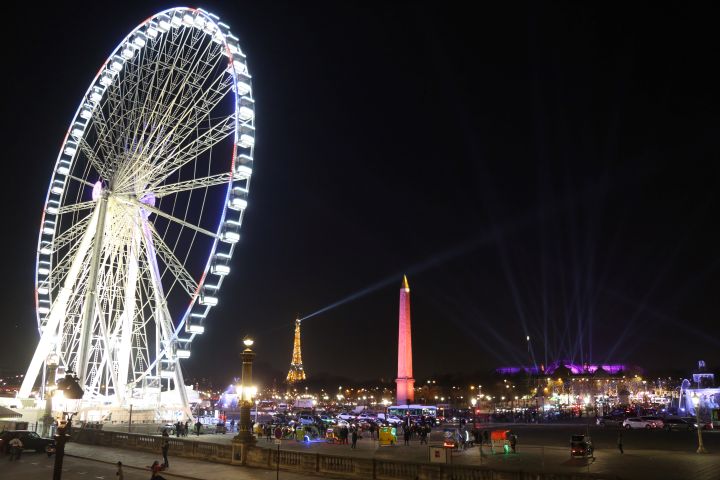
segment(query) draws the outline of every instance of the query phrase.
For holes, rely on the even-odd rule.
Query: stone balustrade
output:
[[[616,480],[617,476],[596,474],[567,474],[492,470],[487,467],[405,462],[368,458],[349,457],[316,453],[272,449],[233,444],[228,445],[169,437],[171,455],[219,463],[243,465],[256,468],[275,469],[279,466],[280,470],[337,478],[391,480]],[[157,453],[161,451],[162,437],[157,436],[90,429],[74,429],[71,441],[86,444],[147,451]]]

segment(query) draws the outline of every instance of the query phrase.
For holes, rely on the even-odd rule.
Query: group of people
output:
[[[420,444],[427,444],[427,438],[431,430],[430,425],[426,424],[418,423],[409,425],[405,424],[403,426],[403,436],[405,445],[409,445],[411,439],[416,436],[420,439]]]
[[[176,437],[187,437],[189,430],[190,423],[189,420],[185,422],[178,421],[174,426],[175,428],[175,433]],[[196,435],[199,436],[202,427],[202,423],[198,420],[194,425]]]

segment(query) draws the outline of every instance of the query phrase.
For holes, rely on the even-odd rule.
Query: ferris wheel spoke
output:
[[[76,212],[94,207],[96,203],[93,199],[90,201],[82,202],[74,204],[65,205],[59,208],[58,207],[57,215],[63,215],[69,213]]]
[[[190,273],[187,271],[160,236],[152,224],[147,222],[148,227],[152,233],[153,243],[155,250],[175,278],[175,281],[180,283],[187,294],[193,299],[199,290],[199,286]],[[167,290],[171,290],[173,285]]]
[[[195,189],[211,187],[221,185],[226,185],[233,179],[233,175],[230,173],[223,173],[176,183],[165,184],[151,190],[156,198],[161,198],[168,195]]]
[[[84,234],[93,215],[92,213],[91,213],[77,220],[76,223],[71,226],[66,230],[57,235],[52,245],[54,251],[58,251]]]
[[[213,238],[219,238],[219,235],[215,233],[178,218],[159,209],[143,203],[131,198],[123,199],[121,201],[128,204],[132,204],[176,223],[179,225],[186,227]]]
[[[89,144],[85,138],[81,138],[78,143],[80,150],[84,155],[96,171],[104,178],[110,178],[111,172],[106,167],[100,160],[97,153]],[[95,123],[93,121],[93,126]]]
[[[167,153],[167,161],[158,164],[152,171],[152,177],[151,186],[157,185],[185,165],[211,149],[218,143],[225,139],[235,131],[235,120],[234,116],[229,116],[222,121],[215,125],[192,141],[173,151]]]

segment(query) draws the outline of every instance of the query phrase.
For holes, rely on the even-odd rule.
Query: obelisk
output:
[[[411,326],[410,301],[410,291],[408,282],[406,276],[403,276],[403,282],[400,290],[399,313],[398,359],[398,370],[396,382],[397,386],[396,401],[396,405],[406,405],[411,403],[414,399],[414,380],[412,370],[412,349]]]

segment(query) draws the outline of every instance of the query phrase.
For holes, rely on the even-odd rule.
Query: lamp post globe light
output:
[[[65,377],[57,382],[57,391],[62,393],[64,399],[68,400],[66,407],[68,410],[63,412],[63,418],[59,423],[55,437],[56,443],[56,453],[53,474],[53,480],[61,480],[65,444],[69,435],[67,432],[71,424],[72,417],[76,412],[70,407],[76,407],[83,398],[84,392],[78,382],[78,378],[68,371]],[[64,421],[67,413],[68,421]]]
[[[238,388],[238,399],[240,407],[240,417],[238,425],[238,432],[233,440],[242,443],[254,443],[255,439],[252,432],[252,423],[250,413],[251,407],[253,404],[253,398],[255,394],[255,389],[252,385],[252,365],[255,355],[251,348],[254,342],[251,338],[247,337],[242,341],[245,347],[241,354],[242,362],[242,369],[241,384]]]
[[[703,439],[702,434],[702,427],[700,419],[700,400],[699,396],[695,393],[693,393],[692,402],[694,406],[696,417],[697,426],[698,442],[698,448],[696,452],[699,454],[704,454],[708,453],[704,447]]]

